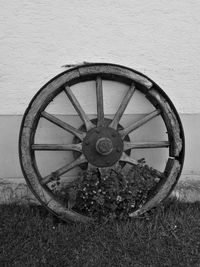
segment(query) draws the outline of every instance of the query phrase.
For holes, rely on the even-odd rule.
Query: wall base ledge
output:
[[[0,178],[0,204],[12,203],[25,204],[40,204],[29,189],[24,178],[22,177],[20,178],[5,178],[7,179]],[[193,202],[200,201],[200,175],[194,175],[187,174],[189,175],[182,175],[181,178],[173,191],[170,196],[170,197],[174,197],[179,200],[185,202]]]

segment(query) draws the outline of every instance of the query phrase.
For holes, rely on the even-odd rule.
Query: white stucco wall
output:
[[[200,113],[199,71],[200,67],[200,1],[194,0],[141,0],[126,0],[122,1],[114,0],[76,0],[72,1],[68,0],[14,0],[10,1],[0,0],[0,110],[0,114],[22,114],[31,98],[44,83],[62,70],[61,66],[67,63],[74,63],[83,61],[100,62],[113,62],[131,67],[144,73],[158,83],[170,97],[180,113]]]
[[[200,96],[199,81],[200,59],[200,0],[125,0],[121,1],[117,0],[39,0],[14,0],[10,1],[0,0],[0,133],[0,143],[1,177],[21,177],[21,172],[18,161],[17,144],[21,116],[24,112],[33,95],[51,78],[65,69],[60,66],[72,63],[79,63],[83,61],[94,62],[110,62],[131,67],[147,75],[162,87],[175,105],[182,118],[186,134],[186,160],[183,173],[187,175],[200,175],[200,167],[198,163],[198,153],[200,146]]]

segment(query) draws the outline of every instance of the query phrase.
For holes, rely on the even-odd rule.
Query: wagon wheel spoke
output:
[[[82,144],[80,143],[76,144],[34,144],[32,145],[32,149],[38,151],[49,151],[47,150],[54,151],[75,151],[82,152]]]
[[[120,131],[120,134],[122,137],[123,138],[131,132],[135,130],[143,125],[149,121],[157,116],[162,112],[158,109],[159,110],[155,110],[144,117],[138,121],[132,124],[126,128]]]
[[[100,127],[104,125],[104,108],[103,99],[103,95],[102,80],[100,76],[98,76],[96,80],[96,89],[97,105],[97,126]]]
[[[115,173],[125,176],[131,167],[137,171],[145,172],[155,180],[156,187],[147,186],[150,190],[143,206],[135,205],[136,210],[130,215],[137,216],[157,205],[169,195],[177,182],[182,170],[184,159],[184,133],[180,118],[170,99],[165,94],[156,84],[143,74],[122,66],[105,63],[90,63],[77,66],[57,76],[47,83],[33,98],[24,115],[21,126],[19,144],[19,153],[21,166],[26,179],[32,191],[41,203],[60,218],[66,221],[71,220],[77,222],[87,222],[92,220],[87,214],[77,208],[79,199],[76,199],[76,186],[84,180],[84,176],[70,175],[73,168],[80,168],[84,171],[93,172],[99,177]],[[104,89],[102,83],[104,79],[116,83],[130,84],[120,102],[112,119],[105,118]],[[81,126],[77,127],[56,115],[48,113],[48,108],[59,93],[64,93],[80,118]],[[133,121],[124,128],[120,123],[137,89],[145,100],[144,105],[147,100],[154,109],[151,113],[147,113],[137,121]],[[135,142],[132,138],[131,132],[145,125],[158,115],[163,122],[167,133],[166,139],[151,139]],[[74,92],[71,85],[79,86],[83,83],[95,82],[96,107],[97,115],[95,119],[91,119]],[[165,164],[164,171],[152,168],[131,154],[131,149],[158,149],[157,158],[162,154],[161,159]],[[40,151],[47,151],[51,154],[55,151],[71,151],[73,159],[53,171],[48,171],[48,163],[45,169],[43,162],[48,162],[49,158],[43,159]],[[62,128],[67,139],[60,145],[58,140],[54,143],[38,141],[38,144],[33,141],[41,137],[40,133],[46,131],[48,126],[45,122],[39,130],[39,123],[41,119],[47,121],[56,127]],[[67,188],[66,195],[58,195],[54,188],[61,177],[62,179],[58,190]],[[47,170],[47,175],[42,175],[43,169]],[[166,147],[169,152],[169,158],[166,162],[167,154]],[[72,134],[73,141],[67,142]],[[158,130],[163,132],[162,124]],[[49,133],[50,139],[54,131]]]
[[[155,148],[165,148],[169,147],[169,142],[167,141],[160,141],[144,142],[128,142],[124,141],[124,151],[126,151],[130,149],[138,149]]]
[[[95,171],[97,168],[88,162],[87,169],[88,172]]]
[[[110,127],[115,128],[113,129],[117,129],[118,124],[128,104],[136,89],[135,84],[134,82],[133,82],[130,87],[128,91],[124,97],[115,115],[114,116],[113,120],[110,125]]]
[[[106,176],[110,173],[111,169],[110,167],[104,167],[106,168],[102,167],[97,169],[99,170],[99,171],[101,175],[101,177],[105,177]]]
[[[69,86],[65,86],[65,89],[64,90],[66,94],[70,100],[75,109],[79,115],[81,119],[85,125],[87,131],[95,127],[95,126],[90,120],[86,113],[85,113],[77,99],[71,90]]]
[[[43,117],[54,124],[71,133],[77,137],[81,140],[85,137],[85,133],[80,131],[81,130],[78,130],[72,126],[65,122],[57,118],[53,115],[50,114],[45,111],[44,110],[41,114],[42,118]]]
[[[124,153],[123,153],[120,159],[120,161],[128,163],[134,165],[138,165],[140,164],[139,161],[136,160]],[[153,168],[150,169],[155,173],[155,175],[159,178],[163,178],[165,177],[164,173],[161,172]]]
[[[51,181],[56,180],[56,179],[70,170],[83,163],[87,162],[87,161],[84,155],[82,154],[80,157],[68,164],[58,169],[54,172],[53,172],[42,179],[41,184],[46,184],[50,182]]]
[[[98,167],[98,168],[89,163],[88,161],[87,171],[90,171],[88,172],[92,171],[96,171],[98,169],[98,170],[101,175],[102,176],[106,176],[111,169],[110,167]]]
[[[140,163],[138,161],[132,158],[123,152],[121,158],[118,160],[120,161],[132,164],[133,165],[137,165]]]

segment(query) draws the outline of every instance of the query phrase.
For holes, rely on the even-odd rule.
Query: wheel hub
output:
[[[96,143],[96,149],[98,153],[99,151],[99,154],[103,155],[107,155],[111,153],[113,149],[112,141],[109,138],[103,137],[99,139],[98,139]]]
[[[111,128],[107,127],[96,127],[88,132],[86,136],[83,141],[83,152],[88,161],[93,165],[99,167],[107,167],[111,166],[117,162],[120,158],[123,151],[123,142],[121,138],[121,137],[117,131]]]

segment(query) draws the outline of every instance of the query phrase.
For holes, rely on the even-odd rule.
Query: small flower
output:
[[[116,198],[116,201],[121,202],[122,201],[122,197],[118,195]]]

